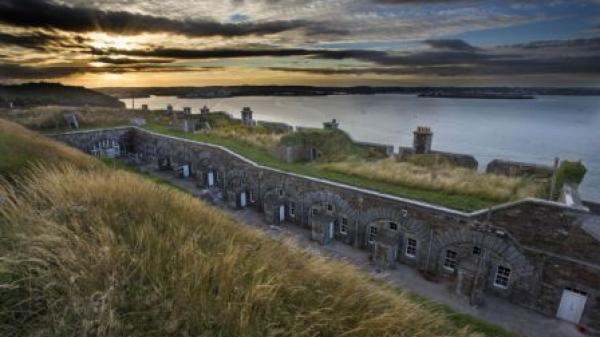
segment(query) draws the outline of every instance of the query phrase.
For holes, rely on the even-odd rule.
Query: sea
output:
[[[188,99],[166,96],[153,96],[135,99],[136,109],[145,103],[152,109],[165,109],[169,103],[177,110],[190,106],[195,114],[205,105],[213,111],[226,111],[239,119],[241,108],[248,106],[254,111],[254,118],[258,120],[281,122],[296,126],[321,127],[323,122],[335,119],[340,123],[340,128],[347,132],[356,140],[402,146],[412,146],[412,131],[418,126],[428,126],[433,130],[433,150],[472,154],[479,162],[480,170],[484,170],[489,161],[498,158],[508,160],[542,164],[552,166],[556,156],[562,160],[581,160],[589,170],[579,190],[585,200],[600,201],[600,96],[538,96],[534,99],[486,99],[426,98],[413,95],[391,94],[373,95],[290,96],[257,96],[202,99]],[[131,109],[132,99],[123,99],[124,103]]]

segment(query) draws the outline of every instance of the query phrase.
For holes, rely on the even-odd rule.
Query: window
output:
[[[249,195],[249,199],[251,203],[254,203],[255,201],[255,196],[253,191],[251,189],[248,193]]]
[[[318,211],[317,212],[317,208],[312,208],[312,215],[316,215]]]
[[[281,197],[285,194],[284,193],[283,189],[279,189],[279,191],[278,192],[280,197]]]
[[[412,238],[408,238],[407,243],[405,255],[409,257],[414,257],[416,256],[417,248],[417,240],[416,240]]]
[[[398,230],[398,224],[394,222],[389,222],[389,228],[392,230],[396,230],[394,231]]]
[[[482,251],[480,247],[478,246],[474,246],[472,252],[473,255],[481,255]]]
[[[374,226],[370,226],[369,229],[368,237],[368,241],[369,243],[373,243],[374,242],[377,235],[378,229],[378,228]]]
[[[340,232],[340,233],[345,235],[346,234],[348,233],[348,219],[346,217],[342,217],[341,221]]]
[[[506,288],[508,287],[511,270],[510,268],[500,265],[498,265],[495,279],[494,284],[496,286],[502,288]]]
[[[294,202],[290,202],[289,205],[289,213],[290,217],[294,218],[295,216],[295,204]]]
[[[333,212],[333,205],[331,204],[327,204],[327,211],[331,212],[332,210]]]
[[[457,254],[456,252],[451,250],[447,250],[446,253],[444,261],[444,268],[451,271],[454,271],[456,267],[457,263]]]

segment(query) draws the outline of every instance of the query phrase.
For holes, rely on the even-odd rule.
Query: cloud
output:
[[[577,39],[553,40],[534,41],[522,44],[515,44],[503,47],[507,48],[532,49],[540,49],[563,48],[575,48],[593,50],[600,50],[600,36],[595,38],[583,39],[585,38]]]
[[[141,58],[143,59],[124,58],[100,57],[93,60],[96,62],[99,62],[107,64],[121,65],[140,64],[162,64],[171,63],[176,60],[171,59],[153,58],[155,59]]]
[[[216,36],[223,36],[228,37],[279,33],[285,31],[301,28],[318,31],[320,27],[302,20],[282,20],[263,22],[223,23],[207,20],[175,20],[164,17],[153,16],[121,11],[105,11],[89,7],[71,7],[44,0],[2,0],[0,4],[0,22],[19,27],[30,27],[50,29],[58,29],[66,31],[79,32],[100,31],[119,34],[128,34],[132,35],[147,32],[161,32],[184,35],[193,37]]]
[[[87,64],[77,65],[79,64],[69,65],[47,66],[39,67],[27,66],[11,63],[0,63],[0,80],[19,79],[23,80],[34,79],[48,79],[61,78],[76,74],[93,73],[114,73],[118,74],[132,72],[198,72],[218,70],[223,69],[222,67],[169,67],[150,65],[132,65],[122,66],[100,67],[94,67]]]
[[[463,40],[457,39],[437,39],[435,40],[425,40],[422,42],[433,48],[457,51],[476,51],[480,49],[469,44]]]
[[[53,34],[38,31],[28,32],[29,33],[13,34],[0,32],[0,44],[7,45],[11,45],[26,48],[40,50],[45,50],[50,47],[59,48],[68,48],[79,47],[87,40],[80,36],[69,36],[55,33]]]
[[[303,56],[314,59],[339,60],[353,59],[358,61],[374,63],[381,65],[424,65],[457,64],[479,61],[496,57],[474,52],[452,51],[431,51],[416,53],[397,54],[384,51],[355,49],[342,50],[322,49],[303,49],[299,48],[285,49],[205,49],[201,50],[195,49],[158,48],[154,49],[125,50],[113,49],[103,50],[93,49],[91,53],[99,55],[118,55],[144,57],[158,57],[188,59],[218,59],[252,57],[276,57]]]
[[[426,4],[449,4],[466,2],[466,0],[372,0],[373,3],[380,4],[393,5],[397,5],[412,4],[410,5],[419,4],[421,5]]]

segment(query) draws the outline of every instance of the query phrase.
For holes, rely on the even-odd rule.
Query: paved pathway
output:
[[[448,305],[455,311],[467,314],[500,326],[509,331],[528,337],[584,337],[585,335],[576,330],[574,325],[564,321],[542,315],[534,311],[518,306],[498,297],[486,296],[484,306],[474,307],[461,297],[448,290],[447,284],[427,281],[415,269],[398,263],[396,269],[382,271],[369,261],[369,252],[335,241],[324,247],[310,240],[310,230],[286,222],[280,226],[269,226],[261,213],[250,209],[238,210],[233,210],[225,206],[219,198],[218,193],[198,189],[193,181],[175,178],[171,173],[154,171],[151,167],[141,167],[142,171],[161,177],[222,209],[243,223],[262,229],[270,236],[277,239],[291,239],[301,247],[306,248],[318,254],[340,259],[350,262],[377,278],[386,280],[396,286],[406,289],[431,300]]]

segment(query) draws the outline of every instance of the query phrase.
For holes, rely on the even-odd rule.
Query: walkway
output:
[[[306,248],[318,254],[350,262],[377,278],[389,281],[392,284],[434,301],[445,304],[454,310],[500,326],[507,330],[517,334],[529,337],[584,337],[585,335],[576,330],[574,325],[564,321],[542,315],[534,311],[518,306],[498,297],[486,296],[484,306],[474,307],[461,297],[448,290],[446,284],[427,281],[415,269],[398,263],[396,269],[382,271],[369,261],[369,252],[335,241],[323,247],[310,239],[310,230],[292,224],[286,223],[280,226],[269,226],[264,219],[264,215],[251,209],[233,210],[225,206],[218,194],[205,190],[198,189],[193,181],[175,178],[172,173],[155,171],[151,166],[140,167],[141,171],[160,177],[204,200],[220,208],[241,222],[264,230],[267,234],[276,239],[291,239],[301,247]]]

